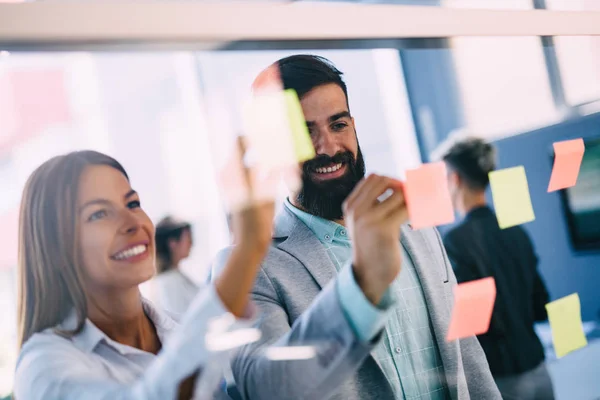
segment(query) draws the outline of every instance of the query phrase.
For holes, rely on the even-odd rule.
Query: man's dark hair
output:
[[[303,184],[301,191],[297,194],[297,199],[304,209],[311,214],[327,219],[332,220],[343,218],[342,203],[352,191],[356,185],[365,176],[365,165],[363,156],[359,145],[356,157],[350,151],[337,153],[332,157],[322,154],[304,163],[302,176]],[[347,87],[342,78],[343,73],[335,67],[333,63],[324,57],[313,55],[295,55],[278,60],[275,64],[278,68],[279,75],[285,89],[294,89],[300,99],[316,87],[329,84],[334,84],[342,88],[348,106],[348,98]],[[310,173],[319,167],[339,163],[347,165],[348,169],[344,175],[330,182],[314,182],[310,177]]]
[[[301,98],[314,88],[323,85],[332,83],[338,85],[343,91],[348,102],[348,95],[346,85],[342,78],[343,73],[336,68],[331,61],[323,57],[314,55],[294,55],[278,60],[277,64],[279,68],[281,79],[285,89],[294,89],[297,93],[299,98]]]
[[[496,152],[494,147],[490,144],[481,139],[471,137],[459,141],[453,144],[446,152],[443,156],[443,159],[449,167],[456,172],[470,189],[475,190],[485,190],[489,183],[489,172],[495,170],[496,166]]]

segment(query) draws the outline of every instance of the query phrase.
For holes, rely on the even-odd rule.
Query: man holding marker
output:
[[[384,176],[372,175],[364,179],[365,166],[348,103],[347,89],[340,72],[325,58],[300,54],[276,62],[285,89],[297,91],[317,157],[302,164],[302,188],[289,196],[275,222],[271,249],[262,266],[253,291],[253,298],[261,313],[262,339],[240,349],[231,365],[242,398],[250,399],[501,399],[483,352],[475,336],[450,342],[445,341],[451,314],[452,291],[456,281],[436,230],[429,228],[414,230],[407,225],[408,215],[401,182]],[[301,360],[272,360],[264,352],[270,347],[313,346],[316,356]],[[229,251],[224,249],[215,260],[213,276],[217,275]]]

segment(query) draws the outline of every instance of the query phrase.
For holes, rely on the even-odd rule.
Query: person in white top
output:
[[[198,285],[180,269],[180,262],[189,257],[193,245],[191,224],[187,222],[178,220],[171,216],[166,216],[157,223],[155,236],[157,253],[157,274],[151,282],[151,301],[163,309],[177,315],[181,315],[185,312],[200,289]]]
[[[199,294],[179,323],[142,298],[138,286],[155,274],[155,251],[154,226],[142,208],[139,195],[133,190],[124,168],[111,157],[92,151],[80,151],[53,158],[43,164],[30,176],[23,193],[19,226],[19,276],[18,333],[21,350],[17,361],[14,394],[17,400],[158,399],[209,398],[225,394],[217,390],[219,379],[212,367],[227,363],[227,352],[211,346],[211,338],[219,337],[254,318],[248,295],[261,262],[268,249],[274,210],[272,200],[253,201],[249,170],[243,174],[248,188],[248,202],[233,215],[238,245],[229,258],[225,271],[218,280]]]

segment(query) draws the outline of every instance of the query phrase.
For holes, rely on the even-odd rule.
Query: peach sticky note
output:
[[[267,92],[282,91],[284,87],[281,77],[280,70],[276,64],[273,64],[261,72],[256,78],[252,85],[252,91],[256,94]]]
[[[535,217],[530,197],[525,170],[522,165],[517,167],[509,168],[490,172],[489,177],[493,200],[498,222],[501,229],[507,228],[528,222],[533,221]]]
[[[448,188],[446,167],[444,162],[437,162],[423,165],[418,168],[406,171],[405,195],[411,226],[415,229],[447,224],[453,222],[455,218],[450,194]]]
[[[585,147],[583,139],[579,139],[557,142],[553,144],[555,155],[554,165],[548,188],[548,192],[552,192],[558,190],[574,186],[576,183],[584,153]]]
[[[288,117],[297,160],[302,163],[315,157],[315,151],[306,123],[298,96],[295,90],[291,89],[287,89],[284,93],[288,112]]]
[[[454,291],[454,306],[447,336],[447,341],[451,341],[457,339],[482,334],[488,331],[496,296],[496,291],[495,280],[491,277],[481,279],[456,285]]]
[[[553,342],[556,355],[559,358],[564,356],[571,352],[586,346],[587,342],[583,329],[581,317],[579,294],[575,293],[549,303],[545,306],[548,313],[549,322],[551,326]]]

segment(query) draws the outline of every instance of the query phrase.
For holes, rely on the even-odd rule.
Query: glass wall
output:
[[[224,94],[229,102],[241,101],[249,92],[253,78],[260,70],[281,57],[294,52],[207,52],[203,53],[70,53],[66,54],[38,53],[11,53],[0,58],[0,158],[0,218],[2,229],[0,244],[0,328],[0,395],[10,392],[15,358],[16,312],[16,273],[18,238],[18,206],[26,179],[39,164],[53,156],[81,149],[92,149],[112,155],[123,164],[142,200],[144,209],[155,222],[167,214],[192,222],[194,242],[193,253],[180,268],[197,283],[203,283],[215,253],[230,242],[224,211],[215,179],[215,166],[225,155],[214,152],[214,141],[222,132],[208,121],[204,112],[216,93]],[[344,71],[352,94],[351,107],[356,117],[363,150],[371,171],[395,175],[419,164],[420,160],[397,50],[319,51],[321,55],[331,58]],[[153,285],[142,285],[142,292],[151,298]]]
[[[42,162],[53,156],[80,149],[92,149],[112,155],[123,164],[142,200],[144,209],[155,222],[166,214],[173,214],[192,223],[196,245],[191,256],[182,267],[195,282],[204,282],[209,262],[217,251],[229,243],[228,232],[214,178],[213,165],[202,112],[199,80],[193,55],[173,53],[111,54],[29,54],[8,55],[0,59],[0,144],[0,191],[0,219],[3,226],[0,243],[0,344],[0,394],[8,392],[12,384],[15,349],[15,270],[17,259],[17,229],[18,209],[22,190],[27,177]]]
[[[368,171],[404,178],[405,171],[428,159],[431,151],[455,129],[465,129],[495,142],[500,148],[500,167],[526,165],[537,220],[527,226],[540,257],[540,269],[553,299],[578,291],[590,346],[576,354],[557,360],[553,354],[548,324],[539,325],[559,399],[599,397],[600,391],[594,379],[600,372],[600,342],[597,335],[600,300],[595,283],[600,280],[600,252],[581,254],[570,248],[564,208],[558,195],[547,195],[544,180],[552,165],[551,150],[552,141],[578,134],[580,115],[566,115],[557,100],[557,82],[548,69],[548,49],[539,37],[513,37],[509,38],[460,38],[417,41],[400,49],[265,51],[106,53],[3,53],[0,57],[0,201],[0,369],[0,396],[10,392],[15,359],[16,281],[19,203],[25,180],[40,163],[53,156],[78,149],[94,149],[109,154],[123,163],[147,213],[155,222],[169,213],[193,223],[194,253],[181,268],[197,284],[203,283],[215,253],[231,241],[216,178],[216,167],[225,157],[216,143],[223,133],[215,116],[206,111],[226,102],[231,110],[237,110],[249,94],[252,81],[261,70],[279,58],[296,53],[314,53],[330,58],[343,73],[348,86],[350,108],[355,120]],[[596,101],[600,92],[597,38],[586,37],[554,38],[562,88],[569,106]],[[442,5],[469,6],[477,2],[447,0]],[[528,1],[515,1],[513,7],[532,8]],[[145,285],[142,293],[152,297],[151,286]],[[583,135],[600,136],[600,131],[586,131]],[[595,113],[585,118],[599,118]]]

